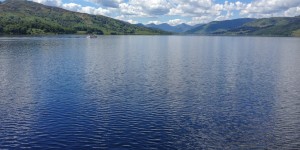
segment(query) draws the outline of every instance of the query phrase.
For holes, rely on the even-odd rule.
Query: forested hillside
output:
[[[29,1],[21,0],[6,0],[0,4],[0,34],[66,34],[83,33],[106,34],[167,34],[169,33],[159,30],[151,29],[144,27],[142,27],[118,20],[103,16],[99,15],[92,15],[70,11],[55,7],[47,6],[37,3]]]

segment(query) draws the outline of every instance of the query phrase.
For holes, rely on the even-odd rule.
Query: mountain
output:
[[[258,19],[251,22],[245,24],[240,27],[233,29],[231,29],[223,33],[218,33],[216,34],[235,35],[253,35],[274,36],[300,36],[300,17],[298,16],[296,17],[278,17],[268,18]]]
[[[178,32],[185,32],[193,28],[193,27],[195,27],[190,25],[184,23],[180,24],[174,27],[176,28]]]
[[[300,16],[296,16],[298,17],[277,17],[257,19],[246,18],[240,19],[220,21],[216,21],[197,27],[190,30],[185,33],[191,34],[214,35],[246,35],[269,36],[300,36]]]
[[[159,29],[164,31],[178,33],[182,33],[189,30],[193,28],[193,26],[188,25],[184,23],[174,26],[172,26],[166,23],[160,24],[157,25],[152,23],[153,24],[149,24],[145,25],[144,26],[155,29]]]
[[[145,25],[145,26],[150,28],[159,29],[164,31],[168,31],[172,32],[173,28],[172,26],[166,23],[158,24],[157,25],[153,23],[150,24]]]
[[[155,29],[151,29],[144,27],[133,25],[129,23],[107,17],[99,15],[90,15],[88,14],[69,11],[61,8],[43,5],[38,3],[33,2],[24,0],[7,0],[0,3],[0,34],[65,34],[84,33],[107,34],[167,34],[169,33],[159,30]]]
[[[144,24],[140,23],[134,25],[141,27],[145,27]]]
[[[199,34],[214,34],[216,32],[220,32],[225,31],[239,27],[246,23],[250,22],[255,20],[256,19],[247,18],[244,18],[240,19],[229,20],[221,21],[214,21],[207,24],[204,24],[192,29],[187,31],[186,33]]]

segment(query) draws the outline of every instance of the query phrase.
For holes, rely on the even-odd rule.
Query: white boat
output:
[[[97,38],[97,35],[88,35],[87,38]]]

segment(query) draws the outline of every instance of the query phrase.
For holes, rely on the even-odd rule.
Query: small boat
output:
[[[97,38],[97,35],[88,35],[87,38]]]

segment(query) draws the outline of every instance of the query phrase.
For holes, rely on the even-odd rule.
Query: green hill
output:
[[[299,16],[297,17],[280,17],[268,18],[258,19],[252,22],[247,23],[240,27],[235,29],[229,30],[224,34],[241,35],[245,34],[250,35],[255,35],[274,36],[300,36],[296,34],[298,33],[300,29],[300,18]]]
[[[212,22],[198,27],[188,31],[185,33],[193,34],[216,35],[246,35],[269,36],[300,36],[300,16],[296,16],[298,17],[278,17],[258,19],[240,19]]]
[[[83,13],[74,12],[55,7],[48,6],[33,2],[24,0],[7,0],[1,3],[0,4],[0,34],[69,34],[80,33],[111,34],[111,35],[116,34],[168,34],[168,32],[142,27],[118,20],[103,16],[99,15],[91,15]]]
[[[246,23],[253,21],[255,19],[247,18],[244,18],[240,19],[229,20],[221,21],[214,21],[207,24],[204,24],[190,30],[185,33],[200,34],[213,34],[217,32],[222,32],[239,27]]]

